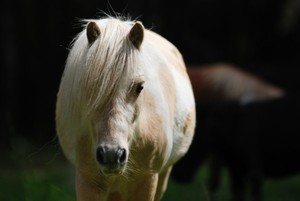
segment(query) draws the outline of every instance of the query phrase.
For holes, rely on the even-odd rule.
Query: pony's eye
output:
[[[143,89],[144,88],[143,83],[138,83],[136,87],[135,92],[138,94],[140,94]]]

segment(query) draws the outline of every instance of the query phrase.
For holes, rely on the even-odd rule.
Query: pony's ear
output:
[[[89,22],[87,26],[86,31],[87,37],[89,44],[91,44],[98,38],[100,34],[100,30],[96,23],[94,22]]]
[[[131,41],[134,46],[138,49],[140,49],[140,47],[142,43],[144,36],[144,28],[141,22],[137,21],[131,29],[128,35],[129,40]]]

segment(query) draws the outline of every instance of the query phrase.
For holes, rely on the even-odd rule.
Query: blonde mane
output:
[[[100,31],[100,36],[90,45],[86,38],[86,30],[80,33],[71,50],[67,63],[68,68],[72,66],[78,70],[77,75],[82,77],[73,80],[80,80],[81,84],[77,86],[81,86],[80,95],[80,103],[86,103],[85,107],[86,115],[94,113],[93,111],[102,111],[105,106],[116,94],[118,87],[120,87],[121,80],[126,78],[134,73],[136,65],[137,50],[128,39],[127,35],[134,22],[129,21],[125,22],[118,19],[110,17],[101,21],[104,23],[98,24]]]

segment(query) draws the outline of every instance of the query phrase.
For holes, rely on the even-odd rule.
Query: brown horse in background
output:
[[[188,73],[191,79],[196,100],[197,119],[196,134],[189,151],[186,156],[175,165],[172,175],[175,180],[184,183],[191,181],[194,175],[198,169],[205,161],[209,161],[208,166],[210,172],[208,180],[208,186],[209,196],[208,200],[212,200],[219,186],[221,179],[221,171],[223,167],[228,168],[232,188],[232,200],[237,201],[241,201],[245,199],[247,186],[250,186],[251,198],[256,201],[261,200],[261,187],[263,179],[268,176],[272,177],[279,174],[286,174],[296,172],[287,168],[294,166],[298,170],[299,165],[292,163],[274,173],[278,161],[271,159],[272,154],[265,150],[274,150],[274,145],[279,147],[273,153],[278,156],[283,156],[287,159],[294,157],[300,151],[291,144],[289,148],[289,143],[292,138],[296,141],[294,133],[300,130],[293,120],[284,121],[291,118],[288,114],[300,115],[300,112],[290,107],[295,107],[295,101],[290,101],[290,97],[286,97],[284,90],[266,82],[254,75],[244,71],[237,67],[229,64],[215,64],[211,65],[188,68]],[[282,131],[282,127],[286,127],[286,133]],[[287,162],[280,160],[284,165]],[[284,135],[290,136],[283,139]],[[272,143],[267,143],[268,139]]]

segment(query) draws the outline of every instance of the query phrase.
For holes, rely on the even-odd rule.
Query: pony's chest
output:
[[[160,139],[152,139],[144,140],[146,139],[138,140],[137,139],[137,143],[132,146],[131,155],[128,157],[130,157],[129,170],[129,172],[132,167],[133,172],[136,169],[143,173],[149,173],[160,172],[163,166],[165,159],[165,155],[167,147],[166,144],[166,137],[164,136],[160,136]],[[152,133],[152,137],[159,135],[162,135],[162,133]]]

